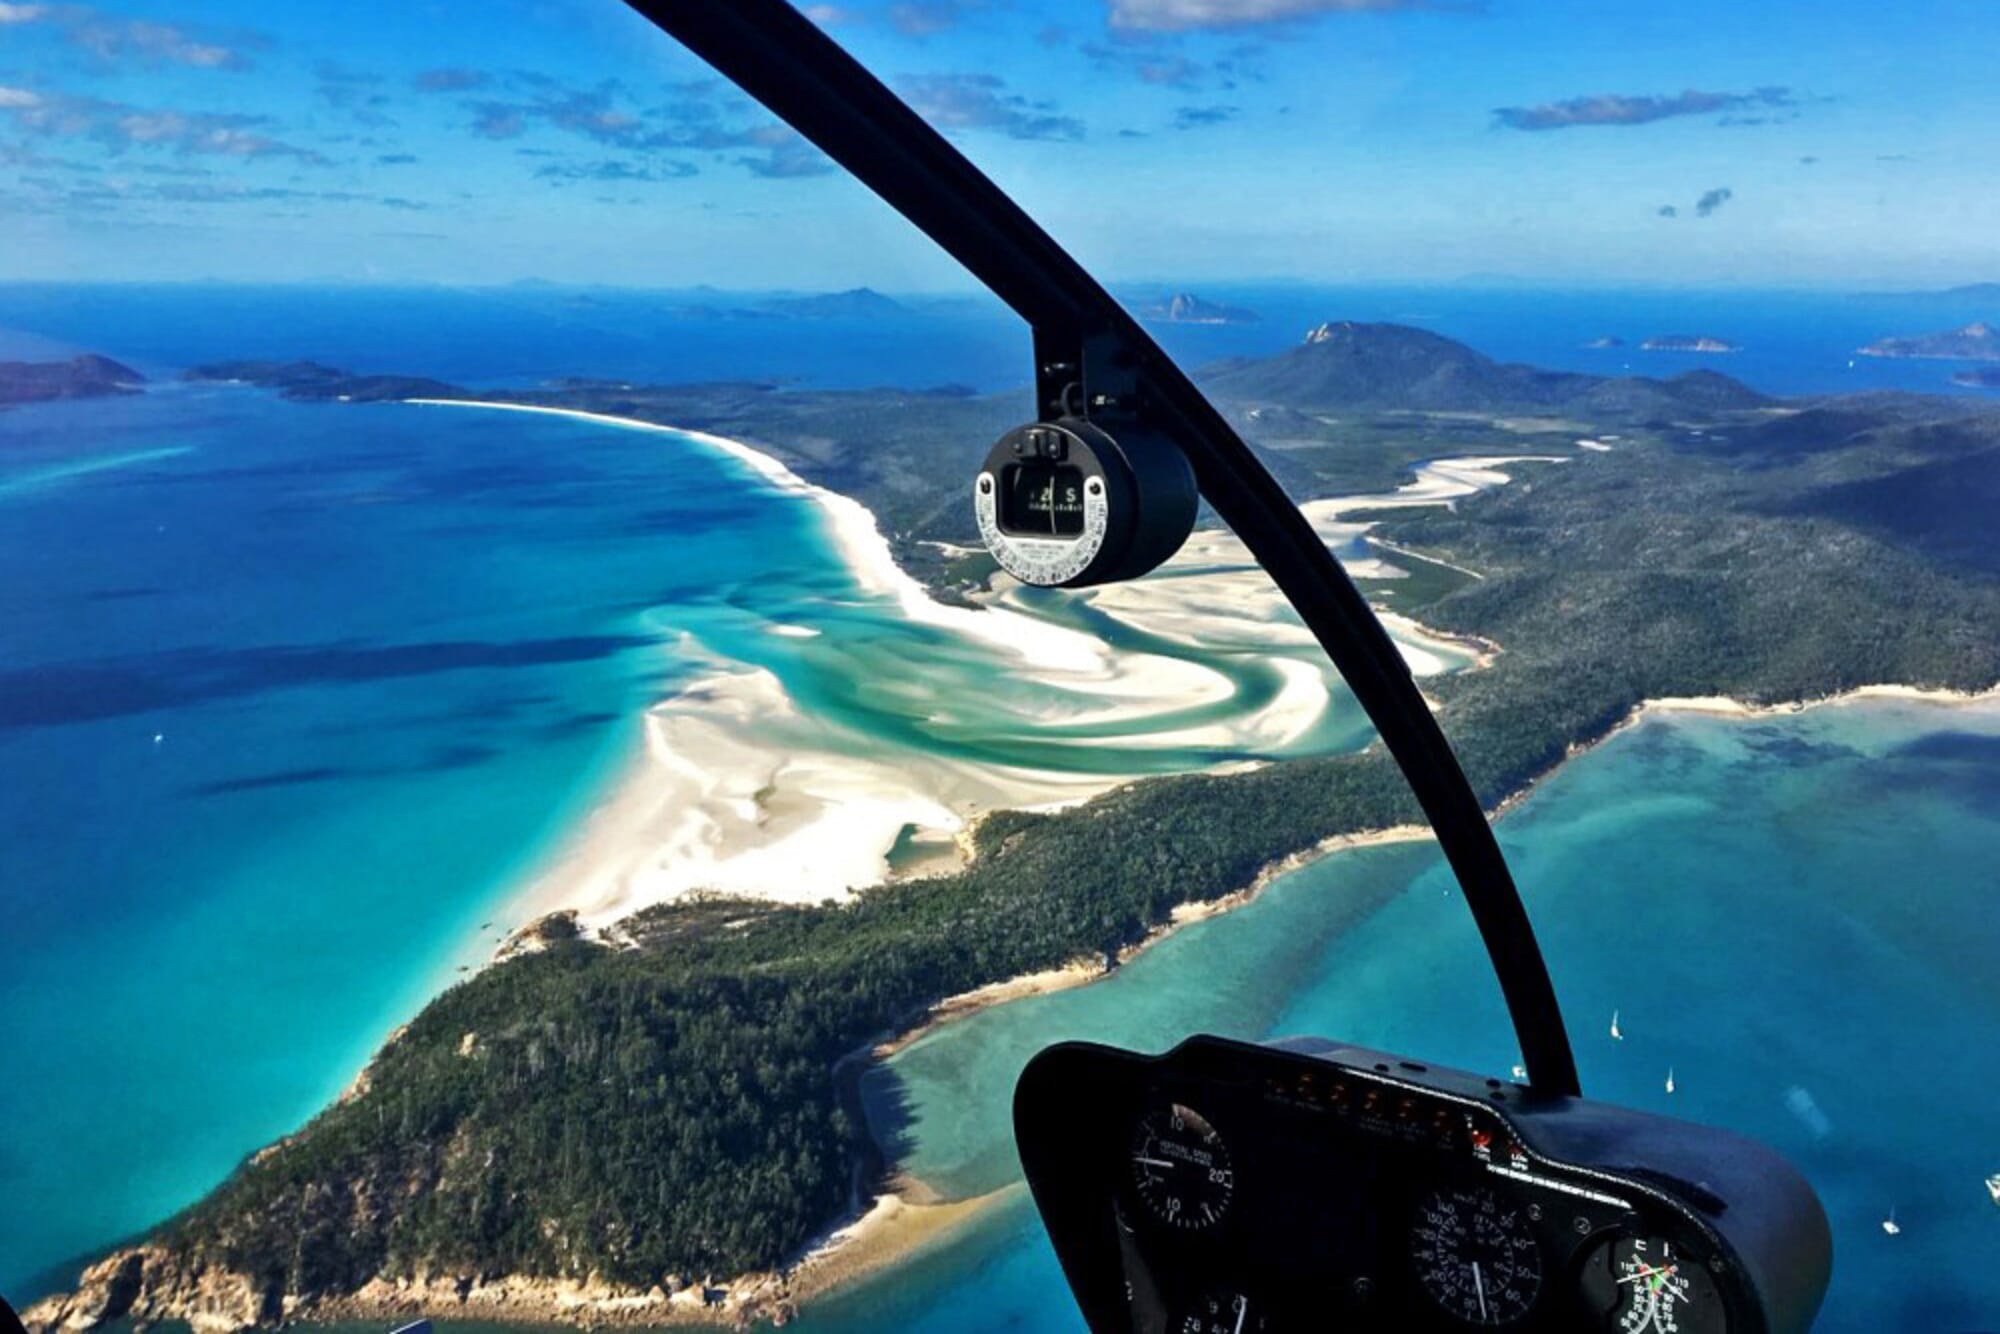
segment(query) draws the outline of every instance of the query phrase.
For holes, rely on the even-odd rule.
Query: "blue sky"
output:
[[[2000,279],[1999,5],[1986,0],[1759,0],[854,0],[808,10],[1110,280],[1444,280],[1496,274],[1549,282],[1927,285]],[[205,279],[489,283],[528,279],[670,286],[952,289],[967,281],[924,241],[811,150],[615,0],[288,0],[284,3],[0,0],[0,278]]]

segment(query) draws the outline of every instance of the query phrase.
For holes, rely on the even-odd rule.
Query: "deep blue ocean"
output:
[[[661,382],[753,378],[829,387],[964,385],[993,392],[1029,383],[1029,349],[1022,324],[989,296],[905,297],[901,318],[792,320],[687,318],[689,306],[722,304],[715,294],[559,288],[272,288],[207,284],[109,287],[0,283],[0,358],[68,345],[111,350],[142,370],[183,368],[203,361],[244,357],[308,357],[355,371],[420,374],[484,385],[521,385],[565,375]],[[1199,286],[1203,297],[1245,307],[1261,318],[1245,325],[1149,325],[1164,348],[1189,369],[1230,356],[1268,355],[1296,343],[1318,322],[1341,319],[1412,324],[1457,338],[1498,359],[1600,374],[1670,375],[1698,367],[1720,370],[1775,394],[1823,394],[1887,388],[1970,395],[1949,382],[1955,363],[1857,358],[1857,349],[1886,335],[1920,334],[2000,318],[2000,300],[1944,294],[1861,294],[1729,289],[1517,289],[1474,285],[1326,287],[1297,284]],[[1714,355],[1638,351],[1642,340],[1670,334],[1715,336],[1740,345],[1737,353]],[[1170,289],[1148,286],[1119,292],[1140,307]],[[1611,336],[1625,346],[1596,350],[1585,345]]]
[[[828,682],[828,643],[770,635],[774,621],[822,629],[829,643],[903,632],[837,565],[813,507],[698,445],[557,419],[407,407],[286,404],[258,391],[173,384],[180,367],[223,357],[299,358],[497,386],[567,375],[1018,388],[1028,361],[1022,330],[987,301],[922,301],[890,321],[689,321],[658,295],[613,292],[61,287],[0,285],[0,359],[89,349],[132,363],[161,382],[143,397],[0,411],[0,901],[9,947],[0,996],[0,1289],[19,1299],[64,1277],[60,1265],[157,1223],[336,1094],[395,1025],[492,948],[523,878],[592,806],[636,743],[638,713],[694,671],[682,637],[762,666],[849,726],[892,725]],[[2000,1220],[1979,1179],[2000,1169],[2000,916],[1991,912],[2000,728],[1982,711],[1870,705],[1749,724],[1681,718],[1639,728],[1567,769],[1504,824],[1549,943],[1594,1093],[1737,1126],[1793,1153],[1825,1193],[1840,1244],[1837,1329],[1963,1329],[2000,1320]],[[1496,1071],[1514,1059],[1464,912],[1420,847],[1344,854],[1290,878],[1250,908],[1180,934],[1101,987],[986,1013],[910,1049],[891,1070],[919,1111],[907,1166],[948,1192],[992,1190],[1014,1171],[997,1119],[1013,1069],[1039,1041],[1080,1032],[1161,1047],[1182,1031],[1321,1032]],[[1184,364],[1282,349],[1321,319],[1393,319],[1439,329],[1504,359],[1612,373],[1714,366],[1779,394],[1895,387],[1951,392],[1948,364],[1852,358],[1861,343],[2000,315],[1938,298],[1756,293],[1522,293],[1470,288],[1321,290],[1277,286],[1202,291],[1263,312],[1260,324],[1158,330]],[[922,1260],[809,1316],[813,1330],[1075,1328],[1050,1258],[1018,1201]],[[1725,358],[1583,349],[1592,338],[1714,334],[1744,345]],[[1392,877],[1387,906],[1357,921],[1317,900],[1346,876]],[[1612,1051],[1589,1041],[1616,1006],[1631,1037]],[[1791,1112],[1796,1087],[1826,1113],[1823,1134]],[[1683,1088],[1668,1105],[1658,1083],[1671,1062]],[[1877,1225],[1892,1206],[1906,1229],[1892,1240]]]

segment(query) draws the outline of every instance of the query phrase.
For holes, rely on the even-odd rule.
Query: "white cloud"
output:
[[[248,59],[233,49],[195,39],[179,27],[140,20],[104,19],[92,18],[73,24],[70,36],[79,45],[108,61],[129,57],[148,63],[176,63],[198,68],[240,69],[248,66]]]
[[[108,62],[130,57],[146,64],[173,63],[199,68],[240,70],[250,66],[248,56],[229,47],[198,39],[182,28],[166,23],[103,16],[88,6],[69,4],[24,3],[19,0],[0,0],[0,27],[48,21],[58,26],[70,41]]]
[[[29,90],[4,86],[0,86],[0,108],[11,109],[35,107],[41,105],[41,97]]]
[[[1113,28],[1170,31],[1243,27],[1323,14],[1435,8],[1425,0],[1106,0]]]

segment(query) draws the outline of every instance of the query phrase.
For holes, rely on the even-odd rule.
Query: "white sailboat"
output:
[[[1670,1066],[1665,1079],[1665,1092],[1671,1095],[1676,1091],[1676,1082],[1673,1068]]]
[[[2000,1173],[1996,1173],[1985,1178],[1985,1184],[1994,1203],[2000,1206]]]
[[[1881,1226],[1886,1235],[1893,1236],[1898,1236],[1902,1230],[1901,1225],[1896,1221],[1896,1209],[1892,1206],[1888,1216],[1882,1221]]]
[[[1609,1028],[1610,1037],[1614,1040],[1622,1040],[1623,1036],[1619,1021],[1619,1011],[1614,1009]]]

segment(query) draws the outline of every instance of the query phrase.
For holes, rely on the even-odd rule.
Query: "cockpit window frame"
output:
[[[1580,1081],[1554,988],[1528,915],[1484,809],[1390,636],[1305,517],[1225,418],[1119,303],[1003,190],[810,20],[782,0],[625,0],[781,119],[921,230],[1027,322],[1033,333],[1038,416],[1051,421],[1077,406],[1098,421],[1138,420],[1168,436],[1191,463],[1201,495],[1247,546],[1333,661],[1407,779],[1457,877],[1501,986],[1532,1088],[1544,1094],[1578,1096]]]

